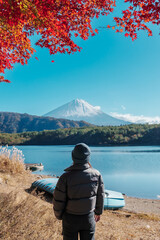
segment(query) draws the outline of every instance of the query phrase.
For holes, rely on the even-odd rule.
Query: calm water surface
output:
[[[157,199],[160,194],[160,147],[154,146],[151,147],[147,146],[145,147],[91,147],[92,154],[91,157],[91,163],[93,167],[98,169],[102,174],[106,189],[117,191],[127,194],[129,196],[139,197],[144,198]],[[44,166],[44,170],[41,172],[34,172],[37,173],[54,175],[61,175],[64,169],[72,164],[71,153],[73,146],[18,146],[18,148],[22,150],[25,157],[25,163],[42,163]]]

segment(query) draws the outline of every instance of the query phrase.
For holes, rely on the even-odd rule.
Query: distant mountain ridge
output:
[[[81,99],[76,99],[53,110],[45,114],[44,116],[48,116],[57,118],[61,118],[73,120],[77,121],[81,120],[100,126],[104,125],[105,126],[109,125],[114,126],[125,125],[130,123],[113,117],[105,113],[100,110],[100,107],[96,106],[93,106],[87,102]]]
[[[3,133],[17,133],[31,131],[53,130],[61,128],[66,128],[90,126],[92,125],[88,123],[83,121],[77,121],[62,119],[58,119],[51,117],[42,117],[33,115],[16,113],[12,112],[0,112],[0,132]]]

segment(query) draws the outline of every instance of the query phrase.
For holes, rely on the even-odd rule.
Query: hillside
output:
[[[43,117],[26,114],[22,114],[11,112],[0,112],[0,132],[3,133],[17,133],[31,131],[36,131],[51,130],[61,128],[81,127],[86,126],[90,126],[92,125],[88,123],[83,121],[76,121],[64,119],[58,119],[51,117]]]
[[[160,125],[152,125],[144,124],[142,125],[132,125],[108,127],[91,127],[75,128],[63,129],[51,130],[39,132],[31,132],[11,134],[3,133],[0,134],[0,144],[7,145],[5,144],[12,145],[18,145],[22,144],[27,145],[73,145],[79,142],[84,142],[89,145],[104,146],[123,146],[134,145],[132,146],[139,145],[160,145]]]

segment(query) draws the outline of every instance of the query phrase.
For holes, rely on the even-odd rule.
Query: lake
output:
[[[92,166],[100,171],[102,175],[105,184],[105,188],[110,190],[119,191],[129,196],[153,199],[157,199],[160,194],[160,146],[141,146],[139,147],[91,147],[91,161]],[[42,163],[44,166],[44,170],[40,172],[34,172],[38,174],[61,175],[64,169],[72,164],[71,153],[73,146],[17,146],[17,148],[22,150],[25,158],[25,163]]]

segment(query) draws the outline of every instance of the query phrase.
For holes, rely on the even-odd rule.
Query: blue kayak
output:
[[[123,196],[122,193],[109,190],[105,190],[104,208],[105,209],[117,209],[121,208],[125,206],[125,201]],[[51,194],[53,194],[55,188],[58,180],[58,178],[47,178],[45,179],[41,179],[36,181],[32,183],[32,186],[35,187],[40,188],[38,189],[43,190]]]

